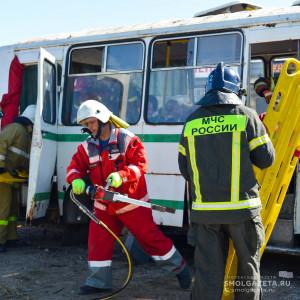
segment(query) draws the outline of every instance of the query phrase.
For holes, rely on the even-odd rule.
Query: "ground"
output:
[[[0,299],[36,300],[43,299],[56,300],[91,299],[96,297],[77,295],[79,287],[82,283],[87,273],[87,265],[86,260],[87,250],[85,244],[69,246],[62,246],[62,227],[45,225],[36,227],[20,227],[18,231],[21,242],[28,244],[8,249],[7,253],[0,254]],[[163,271],[153,264],[135,266],[133,278],[128,287],[113,299],[166,300],[182,300],[189,299],[190,292],[181,290],[178,286],[176,278]],[[274,255],[266,254],[262,262],[262,275],[264,286],[264,292],[263,300],[267,300],[277,298],[277,300],[289,300],[300,299],[300,257]],[[117,247],[113,265],[114,282],[115,288],[120,287],[127,274],[127,263],[121,251]],[[178,245],[189,263],[192,264],[192,250],[182,243]]]

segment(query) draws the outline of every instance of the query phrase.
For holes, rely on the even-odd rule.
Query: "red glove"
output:
[[[294,156],[300,158],[300,151],[296,149],[294,153]]]
[[[272,92],[268,89],[270,89],[270,82],[267,78],[259,77],[254,83],[254,87],[255,91],[260,97],[264,97],[267,103],[269,103],[271,99],[272,95]]]

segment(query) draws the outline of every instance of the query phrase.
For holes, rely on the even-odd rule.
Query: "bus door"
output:
[[[37,103],[34,128],[33,127],[32,142],[30,156],[29,181],[26,214],[26,218],[32,219],[45,216],[49,203],[52,180],[55,170],[57,147],[57,112],[56,69],[56,62],[55,57],[41,47],[39,54],[38,72]]]

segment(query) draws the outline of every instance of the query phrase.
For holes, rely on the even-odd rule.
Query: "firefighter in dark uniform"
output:
[[[259,252],[264,240],[264,230],[260,216],[261,204],[259,196],[258,185],[253,170],[253,165],[263,169],[268,167],[273,163],[275,155],[273,146],[262,123],[255,111],[243,105],[241,99],[240,79],[235,70],[220,63],[209,75],[206,86],[206,94],[199,102],[200,107],[188,117],[184,126],[179,147],[179,167],[182,175],[189,183],[191,194],[191,223],[194,236],[195,248],[195,280],[192,292],[192,300],[218,300],[222,298],[226,260],[228,253],[229,239],[233,241],[238,260],[238,266],[236,282],[240,287],[247,283],[247,289],[235,289],[235,299],[260,299],[260,259]]]
[[[29,105],[19,117],[15,119],[14,123],[7,125],[0,134],[0,174],[4,174],[6,172],[13,174],[14,171],[18,169],[28,171],[29,167],[29,157],[31,141],[31,135],[33,127],[35,112],[35,105]],[[14,185],[0,181],[0,196],[1,194],[0,203],[0,252],[5,252],[8,245],[17,239],[16,221],[17,205],[15,197],[13,197],[13,191]]]

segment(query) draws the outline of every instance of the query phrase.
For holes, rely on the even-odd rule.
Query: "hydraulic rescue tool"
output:
[[[287,59],[283,67],[263,121],[275,149],[275,160],[272,166],[264,170],[254,168],[255,173],[257,180],[261,187],[260,192],[260,196],[262,204],[262,210],[261,215],[265,230],[265,241],[261,248],[260,255],[262,255],[269,239],[277,219],[287,191],[290,182],[300,156],[300,62],[295,59]],[[237,270],[237,259],[231,242],[226,266],[223,296],[222,300],[231,300],[234,296],[232,288],[226,288],[226,282],[234,280]]]
[[[175,213],[177,211],[175,209],[149,203],[149,202],[140,201],[126,196],[116,192],[109,190],[110,182],[108,182],[106,187],[98,186],[99,185],[91,186],[86,187],[86,192],[94,201],[105,200],[111,202],[122,202],[126,203],[133,204],[156,210],[163,212]],[[120,245],[126,256],[128,263],[128,270],[127,277],[122,287],[108,295],[102,298],[98,300],[103,300],[110,299],[114,296],[118,294],[127,286],[131,279],[133,270],[131,257],[123,242],[120,239],[105,223],[100,220],[84,205],[78,200],[76,198],[72,190],[71,189],[70,194],[71,200],[78,206],[81,211],[85,214],[93,221],[97,224],[101,226],[109,232]]]
[[[87,193],[95,200],[108,200],[112,202],[120,202],[132,204],[148,208],[162,212],[175,213],[176,209],[163,206],[155,204],[153,204],[149,202],[142,201],[127,197],[128,196],[112,191],[110,191],[107,187],[95,186],[90,186],[88,187],[87,188]]]

